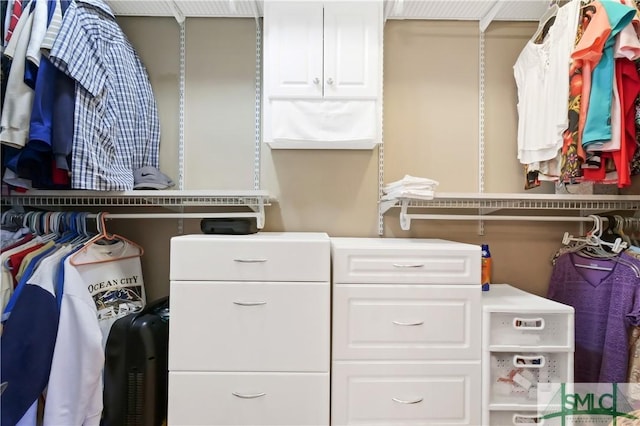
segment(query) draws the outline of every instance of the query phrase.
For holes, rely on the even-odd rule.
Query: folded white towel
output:
[[[275,141],[309,141],[332,142],[357,141],[376,141],[378,128],[376,124],[377,115],[376,102],[372,100],[361,100],[355,101],[343,100],[271,100],[271,122],[266,124],[271,125],[271,138]]]
[[[431,200],[434,198],[435,192],[431,190],[408,189],[404,189],[400,188],[400,189],[395,190],[388,193],[382,197],[382,200],[389,200],[394,199],[409,198],[427,200]]]
[[[402,179],[390,183],[384,186],[382,190],[386,193],[389,193],[395,190],[400,189],[422,189],[434,191],[435,187],[439,185],[439,182],[428,178],[414,177],[415,176],[405,175]]]

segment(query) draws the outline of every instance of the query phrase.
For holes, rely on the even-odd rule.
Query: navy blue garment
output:
[[[54,294],[39,285],[25,283],[20,294],[11,310],[11,314],[5,323],[0,341],[0,354],[2,361],[0,368],[0,382],[6,383],[6,388],[0,396],[1,409],[0,420],[1,425],[15,425],[44,391],[49,380],[58,327],[60,311]]]

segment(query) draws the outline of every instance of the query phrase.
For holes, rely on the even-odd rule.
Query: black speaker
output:
[[[252,234],[258,232],[256,220],[255,218],[206,218],[201,220],[201,229],[204,234],[218,234],[241,235]]]

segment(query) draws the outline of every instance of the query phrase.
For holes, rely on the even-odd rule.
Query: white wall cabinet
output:
[[[531,294],[505,284],[493,284],[489,292],[483,293],[482,303],[483,307],[483,393],[483,425],[517,426],[521,424],[540,423],[539,410],[544,410],[550,399],[544,401],[538,400],[539,392],[547,391],[554,395],[559,383],[571,383],[573,379],[574,339],[574,308]]]
[[[323,149],[372,147],[380,142],[382,73],[382,42],[383,18],[382,1],[368,0],[341,2],[306,1],[300,2],[269,0],[264,4],[264,140],[274,148],[314,148]]]
[[[265,78],[269,98],[295,98],[314,99],[327,98],[358,99],[374,99],[378,97],[380,78],[379,66],[381,51],[380,41],[381,19],[379,4],[371,1],[363,2],[285,2],[275,1],[265,3]]]
[[[329,237],[322,233],[259,233],[251,235],[191,235],[176,237],[171,239],[170,291],[169,370],[168,425],[329,425],[330,309],[330,252]]]
[[[332,238],[333,283],[331,425],[479,425],[481,412],[481,325],[480,246],[430,239],[406,239]]]

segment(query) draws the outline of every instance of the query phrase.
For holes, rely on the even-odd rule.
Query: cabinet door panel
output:
[[[329,283],[233,283],[172,281],[171,286],[171,310],[169,356],[169,369],[173,371],[297,371],[320,372],[329,370],[330,322],[330,292]]]
[[[322,98],[323,69],[322,65],[323,45],[323,13],[322,2],[305,2],[298,4],[288,1],[283,2],[265,2],[264,20],[265,24],[264,33],[265,82],[268,86],[269,98],[287,97]]]
[[[289,425],[296,426],[309,425],[320,426],[329,424],[329,373],[319,374],[219,373],[197,372],[169,372],[168,424],[177,426],[192,425],[222,425],[226,426],[237,425],[269,425],[280,426]]]
[[[324,58],[324,98],[375,98],[379,95],[380,61],[382,21],[380,3],[373,1],[367,2],[329,2],[325,4],[324,17],[324,37],[325,41]]]
[[[435,363],[431,364],[358,363],[334,362],[332,366],[331,417],[332,425],[374,425],[378,426],[419,425],[479,425],[481,409],[480,396],[480,364]]]
[[[332,341],[333,359],[342,360],[384,360],[388,359],[417,360],[479,360],[481,356],[480,289],[460,286],[344,285],[338,284],[333,286],[333,337]]]

